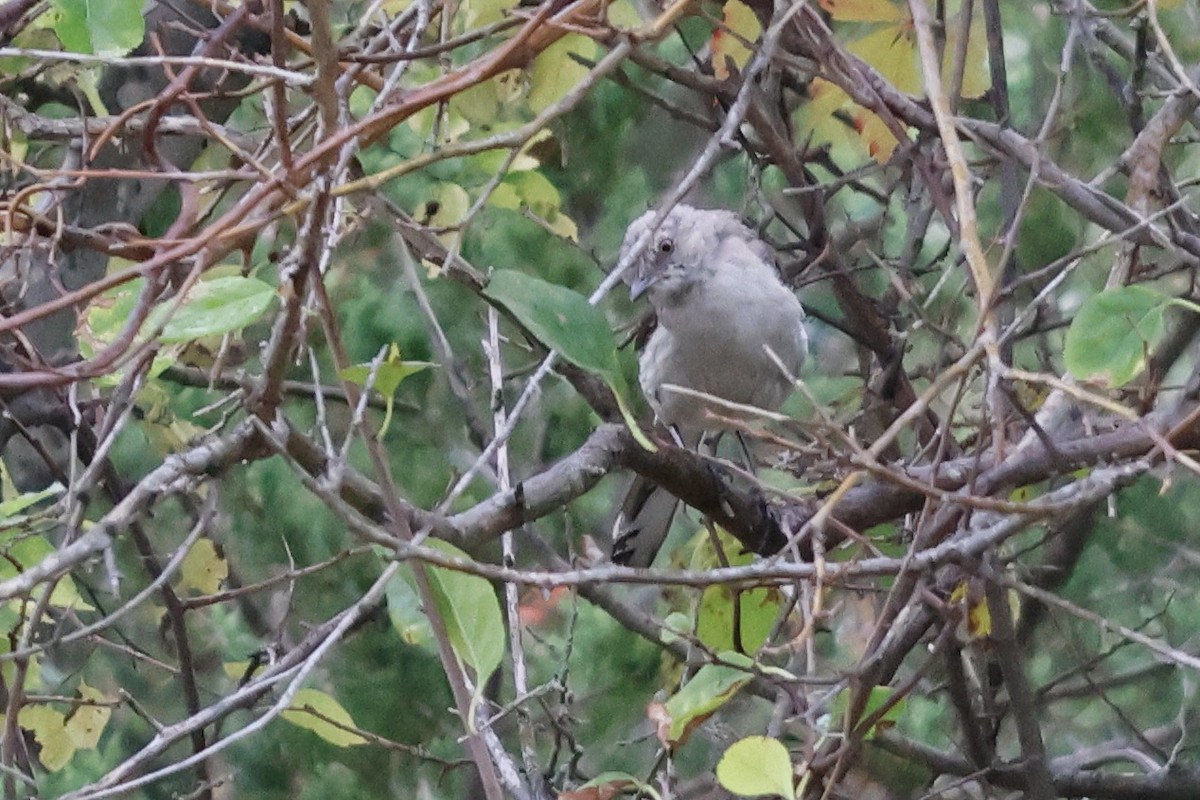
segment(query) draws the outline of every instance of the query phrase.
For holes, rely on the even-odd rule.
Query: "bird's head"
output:
[[[655,228],[651,227],[658,212],[648,211],[631,224],[626,234],[621,252],[623,259],[644,236],[649,236],[647,243],[625,273],[624,280],[629,285],[631,299],[635,300],[647,293],[655,307],[682,297],[714,268],[712,257],[727,237],[733,237],[763,248],[754,235],[731,211],[698,209],[682,204],[674,207]]]
[[[650,230],[657,212],[648,211],[631,224],[625,237],[621,252],[622,258],[649,232],[649,239],[639,255],[625,272],[624,279],[629,286],[631,299],[635,300],[648,292],[652,299],[669,297],[685,291],[692,280],[689,265],[697,261],[688,251],[692,217],[700,212],[688,206],[678,205],[665,216],[654,230]]]

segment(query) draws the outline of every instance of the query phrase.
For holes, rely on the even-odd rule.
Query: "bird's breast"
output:
[[[753,287],[738,287],[746,291],[694,292],[687,305],[659,310],[660,325],[647,344],[641,359],[641,386],[663,422],[687,428],[717,427],[708,422],[711,410],[726,416],[737,416],[728,409],[670,389],[671,384],[734,403],[772,410],[778,408],[791,392],[792,384],[784,372],[796,374],[807,352],[802,309],[793,294],[777,283],[765,291],[755,291]],[[768,349],[780,360],[776,363]]]

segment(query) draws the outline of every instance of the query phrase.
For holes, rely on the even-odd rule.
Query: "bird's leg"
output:
[[[745,461],[747,469],[752,476],[757,478],[757,472],[754,460],[750,452],[748,444],[742,431],[737,429],[735,435]]]
[[[668,430],[672,439],[676,446],[680,447],[682,449],[688,449],[677,426],[673,425],[669,425]]]

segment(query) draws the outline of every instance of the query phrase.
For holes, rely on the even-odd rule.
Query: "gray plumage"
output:
[[[697,444],[704,432],[729,427],[718,419],[743,417],[720,401],[775,411],[794,389],[787,374],[796,375],[806,355],[807,342],[802,305],[779,278],[770,248],[731,212],[678,205],[664,218],[642,253],[624,274],[633,300],[646,295],[657,316],[657,326],[647,340],[639,361],[640,385],[659,421],[675,428],[686,443]],[[663,490],[650,490],[648,482],[635,480],[614,525],[614,559],[635,566],[648,566],[666,538],[677,501]],[[622,249],[624,256],[650,227],[654,212],[647,212],[629,226]],[[712,400],[679,391],[675,386],[712,396]]]

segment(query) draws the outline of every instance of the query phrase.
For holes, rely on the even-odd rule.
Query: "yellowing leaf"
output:
[[[495,188],[488,198],[488,203],[496,207],[513,210],[518,210],[521,206],[522,200],[517,190],[511,183],[505,182],[501,182]]]
[[[497,84],[492,80],[477,83],[456,95],[450,101],[450,106],[465,119],[473,125],[478,125],[490,123],[497,117],[499,106],[499,101],[496,94]]]
[[[250,660],[240,660],[242,661],[223,662],[222,669],[226,676],[235,680],[242,680],[246,675],[247,670],[250,665]]]
[[[64,726],[68,737],[76,749],[94,749],[97,745],[101,735],[111,716],[112,710],[108,705],[103,705],[109,701],[102,692],[81,682],[78,688],[79,696],[88,704],[81,704],[69,715]]]
[[[831,14],[833,19],[840,21],[871,22],[897,21],[907,17],[907,10],[903,5],[892,0],[820,0],[821,7]]]
[[[925,89],[913,22],[905,4],[882,0],[820,0],[837,21],[883,23],[870,32],[846,45],[847,49],[873,67],[899,90],[917,96],[924,96]],[[962,82],[961,93],[964,98],[975,98],[983,95],[991,84],[987,65],[986,35],[982,14],[976,12],[971,18]],[[950,73],[953,68],[958,40],[961,35],[961,12],[946,15],[947,40],[943,52],[942,75],[943,83],[947,88],[951,85]]]
[[[563,238],[574,242],[578,242],[578,230],[574,221],[564,213],[560,212],[556,212],[553,216],[545,220],[554,233]]]
[[[445,228],[452,229],[439,234],[439,239],[449,247],[461,236],[461,231],[452,230],[463,221],[471,205],[470,197],[464,188],[458,184],[446,182],[435,186],[432,192],[414,215],[425,224],[433,228]]]
[[[853,103],[850,98],[840,87],[821,79],[814,79],[809,87],[810,101],[802,106],[800,113],[799,129],[803,138],[809,138],[816,143],[827,143],[835,147],[842,146],[848,141],[854,141],[854,137],[848,137],[845,123],[835,113],[845,109],[857,135],[857,140],[878,163],[884,164],[889,160],[898,142],[885,122],[874,113]]]
[[[519,4],[519,0],[467,0],[462,5],[462,9],[465,13],[465,23],[467,28],[471,28],[485,26],[499,21],[505,17],[507,12]]]
[[[504,181],[511,185],[523,202],[536,214],[544,218],[557,214],[561,203],[561,196],[557,188],[542,173],[535,171],[510,174]]]
[[[783,602],[783,596],[776,587],[759,587],[737,590],[727,585],[712,585],[703,590],[696,612],[695,634],[699,641],[713,651],[732,650],[752,654],[765,643],[776,621]],[[721,565],[712,538],[706,530],[701,529],[695,536],[690,568],[701,570],[711,569]],[[754,557],[753,553],[745,552],[741,544],[723,529],[717,527],[717,539],[730,566],[741,566],[751,563]],[[735,632],[739,638],[738,642],[734,641]]]
[[[65,727],[65,718],[63,714],[43,705],[30,705],[21,709],[18,716],[18,725],[32,733],[39,748],[38,757],[42,764],[52,772],[60,770],[69,763],[76,749]]]
[[[762,31],[761,24],[753,10],[740,0],[726,0],[723,17],[724,27],[716,29],[712,36],[711,46],[712,54],[711,58],[714,75],[718,80],[726,80],[730,75],[729,61],[739,70],[743,69],[750,58],[751,50],[744,42],[756,42]]]
[[[530,88],[528,96],[528,105],[534,113],[539,113],[560,100],[572,89],[582,82],[589,72],[588,68],[571,57],[570,52],[589,60],[594,60],[599,47],[591,38],[577,34],[569,34],[544,50],[536,59],[530,69]]]
[[[657,736],[664,746],[672,748],[684,743],[692,731],[735,695],[754,675],[745,669],[723,664],[706,664],[700,668],[692,678],[664,703],[652,703],[647,710],[647,715],[655,725]],[[753,662],[742,654],[727,652],[720,655],[723,661],[748,666]]]
[[[763,736],[751,736],[737,741],[727,749],[716,767],[717,780],[726,790],[742,796],[775,795],[791,800],[795,797],[791,757],[783,744],[775,739]]]
[[[190,548],[181,565],[180,572],[179,591],[184,592],[192,588],[201,594],[213,594],[219,591],[222,583],[228,577],[229,571],[227,563],[212,540],[200,537]]]
[[[408,126],[422,136],[429,136],[434,132],[434,122],[440,119],[438,144],[445,144],[457,141],[471,130],[471,123],[455,110],[451,108],[447,113],[443,107],[436,104],[432,104],[418,111],[408,118]]]
[[[528,140],[520,149],[517,156],[509,167],[510,172],[522,172],[536,169],[541,164],[541,160],[533,152],[537,150],[544,149],[549,145],[557,149],[560,145],[554,141],[554,136],[549,129],[543,128]]]
[[[992,628],[991,615],[987,603],[981,599],[968,605],[967,614],[967,631],[971,641],[991,636]]]
[[[344,747],[365,744],[368,740],[351,730],[345,728],[357,728],[351,716],[338,701],[328,694],[315,689],[306,688],[298,691],[288,709],[281,713],[282,718],[295,725],[312,731],[335,746]]]
[[[637,7],[631,0],[616,0],[607,4],[607,19],[610,25],[620,29],[629,30],[640,28],[644,20]]]

